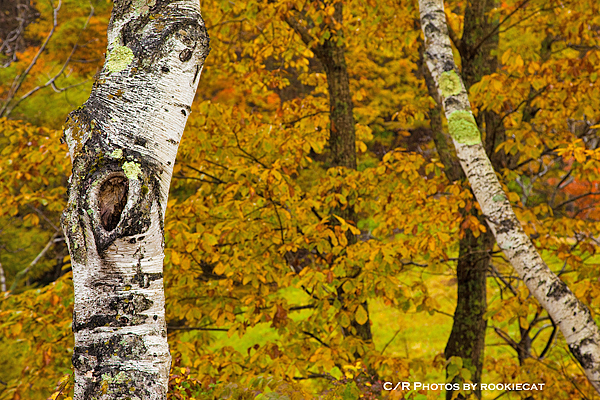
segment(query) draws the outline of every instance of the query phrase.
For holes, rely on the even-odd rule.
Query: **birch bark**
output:
[[[546,265],[521,226],[503,190],[482,144],[479,130],[472,114],[468,96],[463,82],[459,75],[454,61],[446,23],[443,0],[419,0],[421,24],[425,39],[425,60],[437,85],[458,157],[488,224],[494,235],[497,243],[534,296],[558,325],[566,340],[570,350],[582,367],[592,385],[600,394],[600,331],[595,323],[589,310],[555,274]]]
[[[185,124],[188,117],[208,48],[208,39],[197,0],[116,0],[108,29],[108,46],[105,64],[95,80],[90,97],[84,105],[70,114],[64,132],[73,165],[67,209],[63,213],[62,223],[71,256],[75,297],[73,328],[75,339],[73,362],[75,374],[75,399],[166,399],[171,357],[168,349],[164,307],[163,266],[164,251],[163,224],[173,166]]]

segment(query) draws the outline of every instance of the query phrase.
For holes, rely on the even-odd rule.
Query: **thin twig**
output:
[[[53,223],[47,217],[42,211],[35,207],[29,204],[27,204],[28,207],[36,212],[43,219],[57,232],[62,232],[62,230],[60,229]]]
[[[10,89],[5,103],[0,111],[0,117],[6,117],[7,115],[6,111],[10,103],[20,88],[29,73],[36,64],[39,58],[46,48],[56,29],[58,22],[58,12],[62,4],[62,0],[59,0],[58,4],[56,8],[53,7],[53,25],[49,33],[44,42],[34,57],[30,64],[24,72],[16,77]]]
[[[496,327],[493,327],[493,328],[497,335],[501,338],[510,346],[514,349],[517,350],[519,347],[518,343],[515,342],[510,336],[500,329]]]
[[[237,134],[236,132],[233,132],[236,139],[236,143],[239,150],[250,159],[254,161],[266,169],[270,169],[267,166],[254,156],[246,151],[242,148]]]
[[[561,203],[552,209],[558,209],[564,206],[565,205],[578,200],[585,197],[589,196],[593,196],[600,195],[600,192],[588,192],[588,193],[577,196],[571,199],[565,201]]]
[[[307,335],[316,340],[324,346],[330,348],[330,346],[324,342],[319,338],[315,335],[307,331],[303,331],[301,332]]]
[[[543,359],[546,354],[549,350],[556,336],[557,329],[557,325],[552,321],[552,327],[553,329],[549,339],[546,345],[538,358],[539,359]],[[540,333],[541,331],[543,329],[540,329]]]
[[[39,261],[46,253],[55,242],[55,240],[59,234],[57,231],[48,242],[44,248],[29,265],[29,266],[17,273],[14,281],[9,290],[12,293],[16,288],[18,284],[20,279],[26,275]]]
[[[167,328],[169,330],[193,331],[213,331],[228,332],[229,330],[230,329],[222,328],[209,328],[199,327],[179,326],[172,326],[168,325]]]
[[[182,165],[195,171],[201,174],[203,174],[209,177],[218,182],[223,184],[228,183],[219,178],[204,171],[198,169],[188,164],[182,164]]]
[[[381,351],[380,354],[383,355],[383,354],[387,348],[393,341],[399,333],[400,332],[402,328],[399,328],[392,337],[385,345]]]
[[[519,10],[531,0],[524,0],[511,12],[501,21],[486,35],[472,48],[470,50],[473,55],[491,36],[492,36],[496,33],[505,22],[509,19]],[[511,27],[515,25],[513,24]],[[518,21],[521,22],[523,21]]]
[[[35,87],[25,94],[17,101],[10,106],[5,112],[5,116],[10,115],[13,110],[22,102],[41,89],[51,86],[54,91],[58,93],[83,84],[88,80],[75,84],[71,85],[61,89],[56,86],[55,82],[64,72],[71,60],[75,52],[78,48],[78,43],[83,33],[86,29],[95,11],[94,7],[90,4],[91,11],[82,29],[80,30],[79,35],[70,53],[59,72],[57,73],[43,85]],[[55,28],[57,22],[55,18]],[[60,0],[59,4],[58,8],[60,8]]]

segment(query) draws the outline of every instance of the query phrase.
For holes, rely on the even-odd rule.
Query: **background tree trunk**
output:
[[[204,60],[208,53],[208,39],[197,0],[154,0],[146,3],[115,2],[108,30],[108,46],[105,65],[95,80],[89,100],[69,116],[65,131],[73,166],[69,190],[69,202],[61,220],[71,255],[75,296],[73,327],[75,338],[73,361],[75,373],[75,399],[165,399],[171,360],[168,348],[165,318],[163,279],[163,261],[164,255],[163,224],[173,166],[177,150],[196,90]]]
[[[461,357],[465,366],[471,370],[473,383],[478,384],[474,394],[477,398],[481,398],[480,386],[482,373],[487,322],[484,318],[487,307],[487,276],[491,259],[490,252],[494,244],[492,232],[488,230],[477,236],[468,228],[459,242],[459,255],[457,263],[457,306],[454,314],[452,330],[445,349],[445,357],[449,359],[454,356]],[[495,72],[497,68],[497,59],[494,53],[497,49],[499,37],[498,33],[493,34],[497,22],[490,19],[488,15],[496,6],[496,1],[477,1],[469,0],[466,4],[464,15],[464,26],[461,39],[454,38],[461,57],[462,72],[467,90],[484,76]],[[481,131],[485,132],[484,145],[494,168],[499,169],[502,165],[494,150],[504,137],[504,127],[498,115],[492,111],[484,110],[475,118]],[[466,177],[461,172],[458,176],[455,170],[460,169],[460,163],[454,154],[446,168],[452,172],[451,181]],[[467,218],[472,215],[478,219],[480,225],[487,226],[483,216],[473,207],[468,211],[463,209],[463,217]],[[429,82],[427,86],[431,95],[436,91],[435,84]],[[448,400],[452,398],[454,392],[450,390],[445,394]],[[434,97],[441,108],[437,93]],[[457,398],[464,398],[464,394],[460,393]],[[449,159],[446,155],[442,160]]]
[[[419,0],[422,29],[425,37],[425,59],[438,88],[458,157],[487,222],[495,237],[498,244],[515,270],[531,292],[561,329],[571,351],[582,367],[593,386],[600,392],[600,332],[589,310],[547,266],[522,228],[503,190],[482,144],[479,130],[472,114],[468,97],[465,87],[454,62],[442,0]]]
[[[355,122],[353,112],[353,106],[345,55],[345,47],[338,44],[339,37],[341,30],[331,34],[329,38],[322,40],[313,37],[299,20],[290,15],[285,20],[299,35],[304,43],[310,48],[322,65],[327,77],[330,111],[329,115],[330,125],[330,134],[328,142],[329,150],[328,163],[330,167],[343,167],[356,170],[357,166]],[[345,334],[356,336],[366,342],[372,342],[370,318],[363,324],[358,323],[355,318],[351,318],[351,326],[356,333],[345,332]],[[340,217],[356,226],[358,219],[353,206],[349,205],[344,209],[338,209],[333,212]],[[332,4],[334,8],[333,20],[339,24],[343,24],[343,2],[322,2],[326,4]],[[349,229],[346,233],[349,246],[357,242],[357,238]],[[338,297],[344,297],[344,290],[339,286],[338,291]],[[365,301],[362,306],[368,314],[368,305]],[[305,20],[307,15],[298,12]],[[333,219],[332,223],[336,225],[337,221]],[[311,20],[310,24],[314,24]]]

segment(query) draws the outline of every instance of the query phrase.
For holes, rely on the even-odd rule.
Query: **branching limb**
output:
[[[543,359],[551,347],[552,344],[556,336],[557,330],[557,326],[552,320],[552,332],[550,336],[546,345],[543,350],[540,354],[538,358],[539,360]],[[543,326],[538,333],[539,334],[544,327]]]
[[[62,4],[62,0],[59,0],[56,8],[53,7],[53,25],[44,42],[25,71],[21,74],[16,76],[10,89],[6,100],[0,111],[0,117],[6,117],[14,107],[9,108],[9,106],[22,85],[24,81],[37,62],[42,53],[44,52],[50,40],[54,34],[58,23],[58,13]]]
[[[79,34],[79,35],[69,55],[58,72],[43,85],[37,86],[22,96],[5,110],[5,116],[9,116],[16,107],[22,102],[41,89],[51,86],[55,92],[59,93],[84,84],[88,80],[62,88],[58,88],[56,85],[56,80],[62,75],[69,64],[75,52],[78,48],[78,44],[82,34],[86,30],[90,20],[95,13],[94,7],[90,4],[91,11],[85,23]],[[54,22],[56,25],[56,18]],[[16,94],[15,90],[14,94]]]

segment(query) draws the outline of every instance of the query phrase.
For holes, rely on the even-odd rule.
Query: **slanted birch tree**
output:
[[[73,315],[75,390],[75,399],[165,399],[171,360],[167,342],[163,281],[163,263],[164,253],[163,224],[174,161],[208,51],[208,38],[197,0],[152,0],[131,2],[116,0],[108,28],[108,45],[105,64],[96,78],[89,98],[84,105],[69,115],[64,133],[73,165],[67,209],[63,213],[62,223],[72,260],[75,302]]]
[[[592,385],[600,393],[600,331],[595,323],[589,310],[557,276],[547,266],[524,231],[514,212],[508,199],[499,182],[481,141],[481,136],[472,112],[465,86],[454,61],[445,17],[443,0],[419,0],[421,25],[425,38],[425,60],[436,84],[442,102],[457,155],[488,225],[493,233],[498,245],[529,290],[559,327],[567,342],[571,352],[581,365]]]

